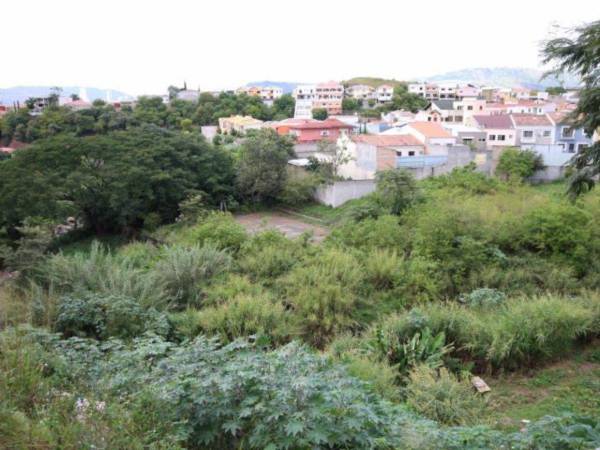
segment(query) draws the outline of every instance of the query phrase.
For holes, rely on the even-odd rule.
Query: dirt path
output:
[[[269,229],[275,229],[281,232],[288,237],[293,239],[298,237],[303,233],[308,232],[312,232],[313,236],[313,242],[322,242],[329,233],[327,228],[307,223],[289,215],[275,212],[258,213],[243,214],[235,217],[237,222],[244,226],[249,233],[255,233]]]

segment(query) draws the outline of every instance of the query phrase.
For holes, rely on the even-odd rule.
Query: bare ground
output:
[[[309,232],[313,234],[312,241],[317,243],[323,241],[330,231],[326,228],[321,226],[310,224],[290,215],[276,212],[262,212],[258,213],[243,214],[235,217],[236,221],[245,227],[248,232],[252,234],[270,229],[278,230],[289,238],[297,238],[304,233]]]

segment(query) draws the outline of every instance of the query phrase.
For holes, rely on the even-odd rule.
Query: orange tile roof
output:
[[[411,127],[428,138],[452,138],[452,135],[441,126],[437,123],[433,122],[429,122],[421,121],[423,122],[415,121],[417,122],[412,122],[406,125]]]
[[[352,137],[352,141],[359,143],[364,143],[377,146],[377,147],[396,146],[420,146],[422,145],[413,135],[357,135]]]

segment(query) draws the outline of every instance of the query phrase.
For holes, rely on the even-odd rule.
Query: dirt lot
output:
[[[326,237],[329,232],[327,228],[307,223],[302,221],[295,217],[281,213],[271,212],[267,213],[256,213],[244,214],[236,216],[236,220],[246,228],[251,233],[255,233],[269,229],[275,229],[281,232],[291,239],[296,238],[305,232],[312,232],[314,242],[320,242]]]

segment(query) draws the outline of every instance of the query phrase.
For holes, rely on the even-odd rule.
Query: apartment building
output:
[[[352,85],[347,88],[345,92],[348,96],[354,99],[359,100],[366,100],[375,99],[375,89],[370,86],[362,84],[358,84],[356,85]]]
[[[236,89],[236,93],[240,94],[244,93],[250,96],[255,96],[260,97],[263,102],[267,105],[271,106],[275,100],[283,96],[283,89],[279,87],[275,86],[247,86]]]
[[[386,103],[391,101],[393,96],[394,88],[390,85],[385,84],[377,87],[375,91],[376,93],[376,98],[378,103]]]
[[[219,124],[219,128],[223,134],[228,134],[234,132],[241,134],[245,134],[247,131],[261,129],[265,123],[262,121],[254,118],[250,116],[243,116],[238,115],[225,118],[219,118],[218,122]]]
[[[326,109],[329,115],[338,115],[342,113],[342,104],[344,93],[344,89],[342,85],[333,81],[321,83],[314,85],[300,85],[294,90],[293,95],[296,101],[294,118],[312,118],[312,110],[320,108]]]

